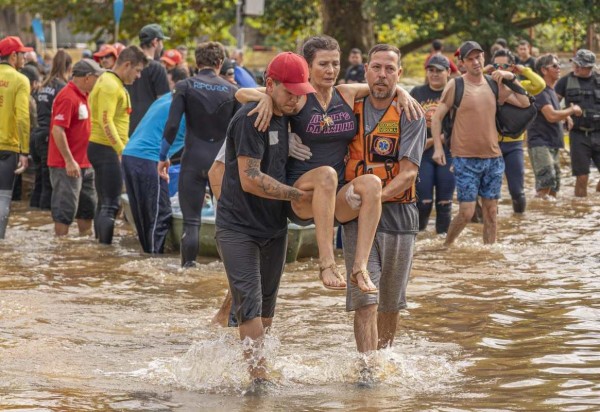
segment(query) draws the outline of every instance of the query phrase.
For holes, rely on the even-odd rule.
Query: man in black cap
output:
[[[564,96],[566,106],[576,105],[580,106],[583,112],[582,116],[573,118],[573,126],[570,132],[571,159],[572,173],[576,177],[575,196],[580,197],[586,197],[590,168],[591,159],[600,171],[600,74],[593,71],[597,57],[591,50],[581,49],[576,52],[575,58],[570,59],[573,66],[573,72],[561,78],[554,87],[560,101]],[[596,187],[596,191],[600,191],[600,181]]]
[[[148,57],[149,63],[147,67],[142,71],[141,76],[133,85],[126,86],[131,98],[132,112],[130,118],[129,136],[131,136],[137,126],[152,103],[160,96],[170,91],[168,82],[167,73],[164,67],[155,59],[159,57],[163,47],[163,40],[170,38],[164,35],[161,27],[157,24],[150,24],[143,27],[139,33],[140,46],[144,53]]]
[[[496,239],[497,202],[500,197],[504,164],[502,153],[499,146],[495,119],[497,100],[502,104],[507,102],[519,107],[528,107],[530,103],[527,96],[513,93],[502,81],[516,82],[516,75],[509,71],[497,70],[493,72],[490,79],[484,78],[484,51],[477,42],[467,41],[462,44],[459,50],[459,57],[466,70],[465,74],[449,81],[444,90],[438,107],[432,120],[432,134],[434,141],[434,149],[433,160],[442,165],[446,165],[446,156],[443,146],[441,121],[455,104],[454,98],[457,85],[462,83],[462,97],[454,115],[454,123],[450,138],[459,207],[458,213],[452,221],[448,230],[446,244],[452,244],[473,216],[478,195],[483,199],[482,207],[484,226],[483,239],[484,243],[494,243]],[[487,80],[492,80],[498,83],[498,97],[494,92]]]

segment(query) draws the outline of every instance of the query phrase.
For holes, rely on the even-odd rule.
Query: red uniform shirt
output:
[[[67,139],[67,143],[74,159],[82,169],[92,167],[87,156],[87,151],[91,129],[90,112],[87,95],[80,91],[74,83],[70,82],[58,93],[53,103],[47,165],[51,167],[66,168],[65,161],[58,149],[52,135],[52,130],[55,125],[64,128]]]

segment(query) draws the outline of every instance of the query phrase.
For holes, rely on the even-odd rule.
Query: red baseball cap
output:
[[[114,55],[115,59],[117,58],[119,53],[117,52],[116,48],[111,45],[103,45],[99,51],[93,54],[93,57],[96,62],[99,62],[101,58],[107,56],[111,54]]]
[[[176,66],[181,63],[183,59],[181,54],[178,50],[174,49],[171,49],[166,51],[160,59],[160,60],[165,62],[169,65],[174,66]]]
[[[309,72],[306,60],[300,55],[290,52],[283,52],[275,56],[266,69],[266,77],[269,77],[282,83],[286,89],[295,95],[304,95],[316,92],[312,85],[308,82]]]
[[[0,41],[0,56],[5,56],[9,55],[14,52],[19,53],[23,53],[33,51],[33,48],[24,46],[19,37],[13,36],[8,36],[1,40]]]

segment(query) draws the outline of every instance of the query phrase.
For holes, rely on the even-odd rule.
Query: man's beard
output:
[[[392,96],[393,94],[393,90],[391,89],[383,91],[378,91],[372,90],[371,93],[372,97],[376,99],[380,99],[383,100],[388,98]]]

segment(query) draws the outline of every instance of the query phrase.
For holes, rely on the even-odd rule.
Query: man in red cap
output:
[[[265,330],[271,325],[274,314],[278,288],[285,261],[287,241],[287,216],[285,206],[285,201],[311,199],[312,193],[286,185],[286,164],[288,156],[288,116],[295,113],[300,96],[315,92],[308,80],[308,65],[302,57],[290,52],[278,54],[270,63],[266,72],[266,93],[273,99],[273,116],[266,131],[262,132],[253,127],[258,114],[248,116],[258,103],[245,104],[236,114],[229,125],[227,133],[224,176],[216,221],[216,238],[227,274],[233,299],[232,307],[238,321],[241,340],[252,339],[252,348],[244,353],[250,364],[249,370],[255,384],[267,379],[264,357],[260,353]]]
[[[110,45],[103,45],[99,51],[93,54],[94,60],[100,64],[104,69],[108,70],[112,70],[115,66],[118,55],[119,54],[115,47]]]
[[[24,53],[34,50],[24,46],[19,37],[9,36],[0,41],[0,239],[5,238],[5,231],[7,226],[13,187],[16,175],[21,173],[28,167],[28,161],[30,130],[30,116],[29,105],[30,83],[27,77],[17,71],[24,65]]]
[[[161,62],[165,67],[168,71],[180,65],[182,61],[182,55],[177,49],[171,49],[166,51],[160,59]]]

